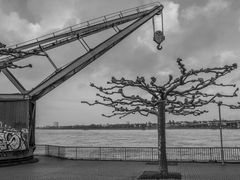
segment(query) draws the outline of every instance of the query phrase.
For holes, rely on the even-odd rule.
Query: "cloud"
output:
[[[194,5],[184,10],[182,14],[183,17],[188,20],[192,20],[199,16],[205,16],[209,18],[210,17],[215,15],[219,13],[223,10],[229,7],[230,3],[228,1],[224,0],[209,0],[207,4],[206,5],[202,7],[200,6]]]
[[[240,33],[240,18],[239,16],[237,23],[238,21],[238,29]]]
[[[0,37],[3,42],[4,40],[6,44],[11,44],[31,39],[41,35],[43,35],[52,31],[61,29],[67,26],[75,24],[80,22],[79,18],[75,17],[74,9],[71,7],[75,5],[73,3],[66,3],[62,1],[41,1],[33,0],[31,1],[24,2],[28,8],[25,7],[25,10],[30,13],[25,13],[23,17],[23,11],[17,11],[17,9],[13,9],[9,8],[10,11],[6,12],[4,10],[5,6],[6,7],[12,6],[8,4],[14,4],[17,2],[11,1],[7,4],[0,0],[0,30],[1,34]],[[28,18],[28,16],[35,17],[37,18]],[[35,22],[32,22],[31,19],[35,19]]]
[[[11,12],[8,14],[3,14],[0,10],[0,19],[1,25],[0,23],[1,38],[3,41],[7,41],[7,43],[12,43],[21,40],[26,40],[34,35],[38,33],[41,28],[39,24],[35,23],[37,24],[30,23],[26,20],[25,19],[21,19],[17,13],[18,12]],[[11,33],[11,37],[10,35]]]
[[[221,65],[223,65],[231,63],[236,62],[236,61],[239,57],[240,54],[232,50],[225,50],[227,51],[220,52],[219,56],[219,60],[221,63]]]
[[[167,33],[176,33],[180,31],[181,31],[181,29],[179,21],[179,10],[180,4],[178,4],[170,1],[163,5],[165,6],[165,7],[163,11],[164,17],[164,29],[166,32]],[[160,18],[158,15],[158,19],[160,20]]]

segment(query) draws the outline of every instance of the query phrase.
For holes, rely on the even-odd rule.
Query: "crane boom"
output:
[[[156,15],[160,15],[162,13],[163,7],[160,3],[153,3],[122,11],[91,20],[44,36],[25,42],[11,46],[7,46],[6,49],[0,49],[0,71],[7,77],[23,96],[18,97],[24,97],[33,98],[33,100],[37,100],[77,73],[117,44],[147,21]],[[20,68],[32,65],[22,66],[18,66],[13,63],[34,55],[39,55],[44,56],[48,59],[55,69],[55,71],[30,91],[26,90],[23,86],[17,79],[8,69],[9,68],[19,67]],[[84,48],[88,51],[85,54],[66,65],[59,68],[56,66],[46,51],[66,44],[78,40],[82,43],[83,47],[84,43],[89,48]],[[91,50],[83,39],[83,38],[110,28],[116,28],[117,33],[92,49]],[[120,30],[117,26],[130,22],[131,24]],[[11,53],[7,56],[8,48]],[[5,53],[1,54],[1,50]]]
[[[82,69],[102,55],[114,46],[135,30],[154,16],[162,12],[163,6],[156,6],[145,16],[136,21],[127,27],[108,39],[84,55],[78,58],[68,65],[56,73],[53,74],[48,78],[33,89],[27,94],[35,100],[36,100],[40,98],[71,77]]]
[[[153,7],[160,4],[155,2],[150,4],[122,11],[108,15],[78,24],[78,25],[71,26],[62,30],[28,41],[18,44],[11,46],[6,47],[12,49],[17,52],[23,51],[17,56],[9,56],[0,58],[0,65],[12,63],[22,60],[31,56],[37,55],[41,55],[42,52],[56,48],[65,44],[67,44],[77,40],[91,35],[105,30],[131,21],[141,18],[148,14],[150,10],[148,8]]]

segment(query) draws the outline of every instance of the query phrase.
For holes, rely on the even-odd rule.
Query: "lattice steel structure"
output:
[[[165,38],[163,32],[163,25],[162,27],[162,31],[155,31],[154,22],[154,17],[157,15],[162,15],[163,7],[159,2],[153,3],[121,11],[107,15],[78,24],[28,41],[11,46],[0,43],[0,71],[9,79],[19,92],[15,94],[0,94],[0,162],[13,160],[11,161],[30,159],[33,157],[33,152],[35,148],[35,123],[36,101],[54,89],[101,56],[146,22],[152,19],[153,23],[154,36],[153,40],[158,44],[158,49],[161,49],[160,45]],[[46,57],[54,68],[56,70],[35,87],[28,91],[10,71],[19,68],[31,67],[31,64],[24,66],[17,65],[18,62],[33,56],[42,56]],[[75,41],[79,41],[86,51],[86,53],[67,64],[60,67],[57,66],[49,55],[47,51],[70,43]],[[116,33],[93,48],[90,48],[84,38],[109,29],[114,28]],[[128,26],[120,29],[120,25],[124,25],[128,22]],[[23,112],[26,116],[20,116]]]

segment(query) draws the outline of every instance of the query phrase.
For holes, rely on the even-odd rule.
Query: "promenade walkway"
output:
[[[116,161],[94,161],[72,160],[65,160],[57,158],[50,157],[38,156],[39,162],[30,164],[19,165],[15,166],[4,167],[0,167],[0,179],[3,180],[133,180],[137,178],[143,171],[152,171],[157,170],[157,166],[158,165],[144,162]],[[181,163],[177,164],[171,164],[168,170],[176,172],[181,172],[184,180],[240,180],[240,164],[227,164],[221,167],[221,164],[211,163]]]

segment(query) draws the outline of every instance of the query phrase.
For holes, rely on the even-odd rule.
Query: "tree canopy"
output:
[[[119,116],[120,119],[130,114],[134,114],[138,113],[144,116],[148,116],[149,114],[158,115],[157,105],[161,101],[165,101],[165,112],[167,112],[176,115],[187,115],[191,114],[196,116],[209,111],[200,108],[210,103],[219,103],[218,99],[226,97],[236,97],[239,89],[236,88],[236,84],[228,84],[218,83],[218,80],[222,77],[230,73],[237,68],[237,64],[227,65],[222,67],[204,68],[195,70],[193,69],[187,70],[181,59],[177,58],[177,63],[180,74],[178,77],[169,76],[166,82],[158,85],[156,77],[151,77],[149,81],[147,82],[144,77],[137,77],[136,80],[130,80],[123,78],[118,79],[114,77],[111,78],[111,81],[107,82],[108,87],[97,86],[91,82],[90,86],[95,88],[100,92],[95,95],[101,99],[91,103],[84,101],[81,102],[92,106],[98,104],[113,108],[112,114],[108,115],[102,114],[106,117]],[[217,92],[209,93],[203,90],[210,87],[214,88],[219,87],[224,88],[229,87],[233,90],[229,93],[221,93]],[[137,88],[142,90],[149,95],[150,98],[145,98],[147,97],[134,94],[129,95],[128,87]],[[229,106],[232,109],[240,107],[240,104],[235,105],[231,105],[221,102],[221,105]]]

